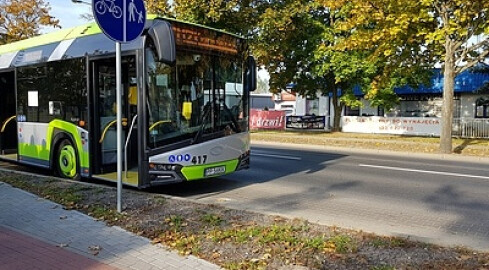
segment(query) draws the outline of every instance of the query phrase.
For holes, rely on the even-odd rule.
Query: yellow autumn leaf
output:
[[[384,56],[388,56],[392,55],[392,50],[388,49],[384,51]]]
[[[269,253],[265,253],[262,257],[263,260],[266,260],[271,259],[272,255]]]

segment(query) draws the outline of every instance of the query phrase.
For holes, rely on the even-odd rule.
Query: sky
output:
[[[81,24],[88,23],[84,19],[80,18],[80,15],[86,13],[91,13],[91,6],[87,4],[92,2],[89,0],[85,0],[86,4],[73,3],[71,0],[46,0],[51,8],[50,15],[54,17],[60,21],[60,25],[63,29],[73,27]],[[49,28],[43,28],[42,32],[46,33],[57,30],[50,26]]]

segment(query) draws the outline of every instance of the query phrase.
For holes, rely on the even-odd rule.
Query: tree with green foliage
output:
[[[427,57],[416,40],[406,46],[412,49],[411,55],[417,55],[410,61],[394,61],[388,57],[396,50],[386,50],[379,54],[375,47],[362,47],[344,46],[345,42],[355,35],[348,18],[355,15],[356,9],[347,3],[337,4],[333,1],[301,1],[288,0],[282,1],[266,0],[219,0],[210,2],[202,0],[174,0],[172,9],[177,18],[211,26],[249,37],[254,54],[270,73],[270,81],[271,91],[278,92],[291,82],[295,84],[294,91],[305,96],[316,96],[318,92],[332,97],[335,114],[333,129],[338,130],[343,105],[354,106],[361,105],[353,93],[354,87],[361,87],[367,99],[371,100],[372,104],[388,109],[399,100],[393,90],[395,86],[406,85],[414,86],[428,81],[430,68],[415,62],[426,62]],[[376,25],[364,25],[365,29],[374,29]],[[399,38],[392,47],[406,41]]]
[[[270,83],[271,91],[277,92],[290,83],[295,83],[294,91],[302,95],[315,95],[319,92],[325,95],[332,93],[337,114],[334,126],[338,129],[342,104],[355,104],[348,103],[349,99],[340,102],[338,92],[340,88],[345,92],[352,92],[353,86],[352,79],[344,78],[336,81],[333,72],[334,66],[329,64],[330,52],[326,52],[320,45],[328,43],[324,40],[332,37],[332,33],[327,33],[330,29],[328,22],[330,18],[327,10],[318,6],[310,1],[291,1],[237,0],[221,0],[208,2],[204,0],[174,0],[174,9],[176,18],[230,31],[250,38],[250,44],[254,54],[270,73]],[[352,69],[360,70],[352,61]],[[353,95],[343,95],[348,98]],[[360,77],[356,75],[355,80]]]
[[[260,15],[263,11],[263,7],[267,5],[268,0],[215,0],[211,1],[205,0],[173,0],[173,4],[174,16],[178,19],[206,25],[212,27],[224,30],[250,38],[254,36],[257,30],[256,26]]]
[[[452,153],[452,132],[453,110],[454,84],[456,75],[474,66],[485,59],[489,53],[489,1],[485,0],[399,0],[343,0],[337,1],[321,0],[322,5],[339,10],[348,14],[338,27],[351,34],[344,39],[338,47],[347,50],[371,50],[371,60],[381,59],[385,64],[381,73],[374,80],[370,89],[370,94],[375,95],[383,89],[392,89],[390,86],[402,83],[415,85],[423,80],[416,79],[412,80],[396,80],[393,74],[422,73],[428,69],[433,69],[436,64],[442,63],[444,78],[443,101],[443,114],[440,147],[440,153]]]
[[[366,61],[364,51],[346,51],[335,47],[346,33],[340,29],[335,28],[335,20],[342,19],[343,14],[312,1],[271,1],[270,5],[261,16],[259,26],[259,34],[256,38],[254,52],[267,67],[271,75],[271,90],[277,92],[284,88],[288,83],[294,83],[294,91],[303,96],[310,96],[314,97],[318,94],[331,96],[334,111],[333,130],[337,132],[340,128],[340,118],[343,105],[354,106],[360,106],[359,102],[353,93],[354,87],[368,85],[376,70],[375,62]]]
[[[40,28],[43,26],[59,27],[59,21],[49,15],[50,8],[48,3],[41,0],[0,0],[0,44],[5,44],[11,42],[28,38],[40,34]]]

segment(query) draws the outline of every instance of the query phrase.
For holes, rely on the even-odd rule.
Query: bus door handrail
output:
[[[173,121],[169,120],[160,120],[153,124],[149,127],[149,131],[151,131],[157,126],[161,124],[167,123],[171,123]]]
[[[132,120],[132,121],[125,144],[124,152],[125,158],[124,156],[125,167],[124,165],[125,176],[126,180],[128,178],[127,173],[128,169],[127,162],[127,150],[130,138],[131,138],[132,132],[138,115],[135,115]]]
[[[0,133],[3,133],[4,132],[6,127],[9,122],[16,118],[16,115],[12,116],[4,121],[2,124],[1,128]]]
[[[113,120],[107,124],[106,125],[102,133],[102,135],[99,141],[99,143],[102,143],[104,141],[106,134],[111,126],[112,126],[117,123],[117,119],[115,120]],[[122,125],[125,126],[127,125],[127,118],[122,118]]]

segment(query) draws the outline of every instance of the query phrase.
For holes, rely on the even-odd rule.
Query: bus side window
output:
[[[48,107],[49,115],[57,117],[62,115],[62,109],[63,111],[62,104],[60,101],[49,101]]]

